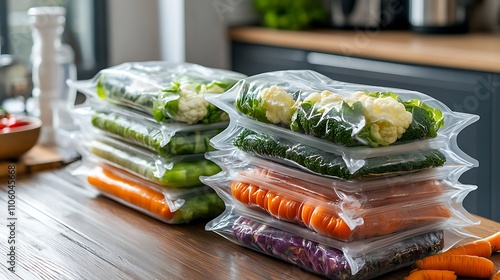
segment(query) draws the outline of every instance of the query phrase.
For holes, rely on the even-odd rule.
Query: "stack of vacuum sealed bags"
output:
[[[210,142],[217,151],[208,152],[206,157],[219,165],[223,171],[215,175],[203,177],[202,182],[216,190],[226,205],[226,210],[206,225],[206,230],[213,231],[234,242],[291,263],[307,270],[331,279],[369,279],[412,264],[417,260],[449,248],[469,235],[463,228],[479,223],[462,206],[463,198],[477,187],[459,183],[460,174],[478,165],[476,161],[462,152],[457,145],[457,133],[477,120],[478,116],[454,112],[437,100],[417,92],[358,85],[334,81],[313,71],[278,71],[253,76],[242,80],[226,93],[220,95],[206,94],[206,99],[230,115],[230,125]]]
[[[175,64],[163,62],[126,63],[100,71],[93,80],[69,82],[70,86],[86,95],[86,102],[74,110],[83,139],[76,139],[80,142],[82,158],[81,165],[72,172],[86,184],[98,190],[101,194],[170,224],[186,223],[199,219],[214,218],[224,210],[224,203],[214,191],[200,182],[200,176],[209,176],[218,173],[221,169],[218,165],[204,157],[204,153],[213,149],[210,144],[210,139],[228,126],[228,114],[209,103],[202,97],[204,93],[221,94],[245,76],[232,72],[208,68],[193,64]]]

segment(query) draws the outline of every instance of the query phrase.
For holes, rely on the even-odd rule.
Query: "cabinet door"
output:
[[[500,219],[498,211],[494,211],[492,201],[500,199],[500,193],[492,188],[493,184],[492,179],[492,151],[499,148],[497,144],[492,142],[494,129],[492,121],[493,117],[492,107],[496,98],[493,94],[492,81],[494,75],[486,73],[402,64],[318,53],[309,53],[307,59],[310,64],[310,68],[337,80],[348,82],[408,89],[418,91],[431,96],[443,102],[453,110],[480,115],[480,120],[462,131],[458,137],[459,147],[466,153],[479,161],[479,167],[466,172],[460,179],[462,183],[478,185],[478,189],[467,196],[464,202],[466,209],[471,212],[486,217]]]
[[[282,70],[299,69],[306,69],[308,66],[306,59],[307,52],[301,50],[287,49],[272,47],[233,42],[231,51],[232,63],[232,70],[238,72],[248,75],[253,75],[265,72]]]

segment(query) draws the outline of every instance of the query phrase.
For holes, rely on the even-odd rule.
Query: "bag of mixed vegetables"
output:
[[[187,188],[200,185],[200,176],[211,176],[221,171],[220,167],[216,164],[204,158],[202,154],[171,157],[170,158],[162,157],[138,147],[134,147],[125,143],[110,138],[102,137],[98,137],[85,144],[83,153],[83,157],[95,161],[108,163],[114,166],[132,173],[147,180],[150,180],[162,186],[172,188]]]
[[[235,243],[290,263],[304,269],[327,278],[337,280],[370,279],[412,264],[417,260],[437,253],[448,248],[457,242],[467,237],[467,233],[458,229],[437,227],[433,228],[422,228],[409,234],[391,236],[366,242],[345,243],[329,238],[323,238],[308,230],[286,222],[269,219],[249,209],[243,209],[236,206],[227,205],[224,213],[208,223],[205,228],[218,234]]]
[[[135,62],[125,63],[101,70],[92,81],[69,82],[69,85],[82,92],[92,95],[97,94],[101,98],[113,103],[139,110],[153,116],[156,121],[161,122],[177,121],[190,124],[201,123],[214,123],[228,120],[227,114],[203,99],[205,93],[221,94],[231,88],[234,84],[245,76],[238,73],[225,70],[204,67],[200,65],[185,63],[173,63],[157,61],[149,62]]]
[[[436,138],[439,134],[449,138],[456,136],[464,127],[478,120],[478,116],[451,111],[447,106],[437,100],[419,92],[353,84],[335,81],[311,70],[290,70],[264,73],[241,80],[229,91],[221,95],[206,95],[209,101],[229,113],[231,118],[245,116],[261,124],[254,124],[254,128],[260,127],[296,137],[306,135],[332,143],[339,147],[384,147],[419,140]]]

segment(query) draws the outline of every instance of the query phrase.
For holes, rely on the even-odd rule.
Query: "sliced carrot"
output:
[[[444,255],[440,254],[424,258],[423,260],[418,260],[415,264],[418,269],[423,270],[445,270],[454,271],[457,276],[479,278],[488,278],[493,276],[494,272],[494,265],[492,261],[486,258],[482,257],[466,255]]]
[[[437,180],[427,180],[415,182],[403,182],[399,184],[395,184],[386,188],[377,188],[365,191],[350,194],[358,200],[361,200],[371,207],[376,207],[393,203],[409,201],[439,195],[443,190],[443,186],[447,183]],[[257,185],[266,182],[275,184],[281,187],[301,193],[305,193],[326,199],[332,202],[339,201],[338,196],[325,186],[302,180],[299,178],[288,176],[281,173],[260,168],[248,171],[242,171],[240,174],[245,177],[245,181]]]
[[[488,258],[491,256],[492,252],[491,244],[487,240],[481,239],[483,240],[478,240],[471,242],[469,242],[453,248],[445,252],[444,252],[440,254],[461,255],[470,255]]]
[[[315,209],[315,206],[314,206],[307,204],[302,204],[300,208],[299,209],[299,223],[307,226],[310,225],[310,221]]]
[[[278,210],[278,218],[289,221],[298,222],[299,216],[300,215],[298,215],[301,203],[295,200],[291,200],[282,198]]]
[[[304,225],[317,232],[327,236],[342,240],[358,240],[376,236],[386,235],[398,231],[424,224],[449,218],[451,214],[448,208],[442,205],[431,205],[420,208],[416,211],[412,209],[384,212],[367,215],[361,215],[364,224],[351,228],[346,221],[340,217],[334,203],[320,197],[320,201],[325,201],[324,205],[318,204],[318,201],[310,201],[293,196],[293,197],[288,196],[284,193],[279,193],[245,182],[233,181],[231,185],[231,193],[235,199],[249,206],[256,206],[266,211],[273,216],[286,221],[293,222]]]
[[[252,188],[250,192],[250,199],[249,201],[251,205],[264,205],[266,197],[267,191],[260,188],[252,185]]]
[[[272,215],[276,217],[279,217],[279,207],[281,203],[281,197],[271,192],[267,192],[266,197],[265,210],[266,210]]]
[[[406,280],[453,280],[457,279],[457,277],[453,271],[441,270],[412,270],[408,276],[403,279]]]
[[[350,240],[352,237],[352,230],[344,220],[336,215],[319,207],[316,207],[311,216],[309,221],[304,221],[307,226],[312,229],[319,233],[335,238],[343,240]]]
[[[249,202],[249,191],[250,185],[244,183],[238,182],[233,182],[231,186],[232,195],[239,201],[240,201],[245,204],[248,204]]]
[[[160,192],[146,186],[121,177],[108,170],[98,167],[95,171],[87,176],[88,182],[97,189],[105,193],[120,199],[138,207],[144,209],[165,219],[171,219],[175,215],[170,210],[164,199],[164,195]]]
[[[500,251],[500,231],[492,235],[485,238],[483,238],[489,242],[490,242],[491,246],[492,252]]]

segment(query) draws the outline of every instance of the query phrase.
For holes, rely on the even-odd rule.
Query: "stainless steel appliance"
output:
[[[408,28],[408,0],[330,0],[331,22],[334,28],[357,29],[372,28],[385,29],[404,29]]]
[[[409,20],[411,28],[413,31],[421,33],[464,33],[468,31],[468,8],[472,1],[466,0],[409,0]]]

